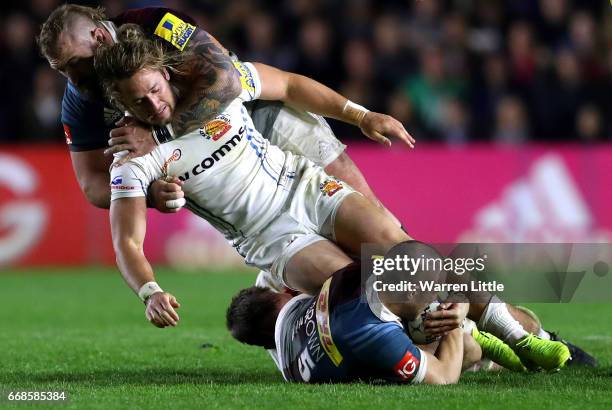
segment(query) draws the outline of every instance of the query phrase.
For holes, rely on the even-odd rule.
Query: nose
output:
[[[160,109],[162,105],[160,99],[153,95],[148,95],[147,97],[147,101],[151,109],[155,113],[157,113]]]

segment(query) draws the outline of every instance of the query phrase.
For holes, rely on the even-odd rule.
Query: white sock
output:
[[[487,306],[478,323],[478,328],[491,333],[498,337],[511,346],[515,346],[517,342],[528,334],[517,320],[509,312],[506,305],[498,298],[494,296]]]
[[[547,340],[551,340],[551,335],[546,331],[542,328],[540,326],[540,329],[537,335],[539,338]]]

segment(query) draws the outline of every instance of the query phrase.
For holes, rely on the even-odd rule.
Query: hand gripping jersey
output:
[[[276,351],[270,351],[285,380],[297,382],[347,382],[356,380],[419,383],[423,380],[427,369],[426,356],[407,336],[398,318],[389,311],[381,312],[376,302],[362,292],[359,265],[351,265],[326,281],[319,294],[315,296],[301,295],[292,299],[283,307],[276,321],[275,336]]]
[[[321,169],[305,158],[284,152],[264,139],[255,128],[242,102],[258,98],[261,90],[258,74],[252,64],[236,63],[243,89],[241,96],[231,103],[224,112],[198,130],[160,146],[146,156],[134,159],[120,167],[111,167],[111,200],[129,197],[145,197],[149,184],[161,177],[171,175],[182,179],[188,209],[208,221],[227,238],[248,263],[265,270],[272,269],[281,281],[285,264],[293,254],[309,244],[332,236],[333,215],[343,199],[354,191],[340,181],[326,175]]]

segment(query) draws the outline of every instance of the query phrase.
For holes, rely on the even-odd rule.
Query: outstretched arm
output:
[[[401,123],[388,115],[369,111],[351,102],[346,98],[324,85],[310,78],[300,75],[283,71],[261,63],[254,63],[261,81],[261,93],[260,98],[266,100],[280,100],[289,105],[327,117],[336,119],[359,127],[368,138],[386,145],[391,144],[387,137],[392,137],[400,139],[413,148],[415,140],[405,129]]]
[[[158,327],[175,326],[179,319],[175,309],[180,306],[172,294],[164,292],[156,285],[154,273],[144,254],[143,247],[146,229],[146,202],[144,197],[131,197],[112,200],[110,207],[110,214],[112,238],[118,266],[124,279],[133,291],[144,299],[146,306],[146,317],[153,324]],[[145,284],[155,284],[146,288]]]

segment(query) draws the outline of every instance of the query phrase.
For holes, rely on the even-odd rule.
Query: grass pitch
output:
[[[181,324],[176,328],[159,330],[145,321],[143,307],[114,270],[77,269],[9,272],[0,274],[2,306],[0,320],[0,407],[31,408],[180,408],[359,408],[466,409],[471,408],[502,409],[527,408],[550,409],[586,408],[612,408],[612,305],[532,305],[548,329],[560,330],[563,336],[586,348],[600,360],[601,368],[594,370],[566,370],[553,374],[474,373],[465,375],[457,386],[376,386],[365,384],[331,385],[298,385],[285,383],[265,351],[236,343],[225,329],[224,314],[230,298],[238,289],[253,284],[255,275],[228,273],[191,274],[159,270],[158,279],[165,289],[175,294],[181,303]],[[6,397],[9,391],[66,391],[68,403],[9,403]]]

